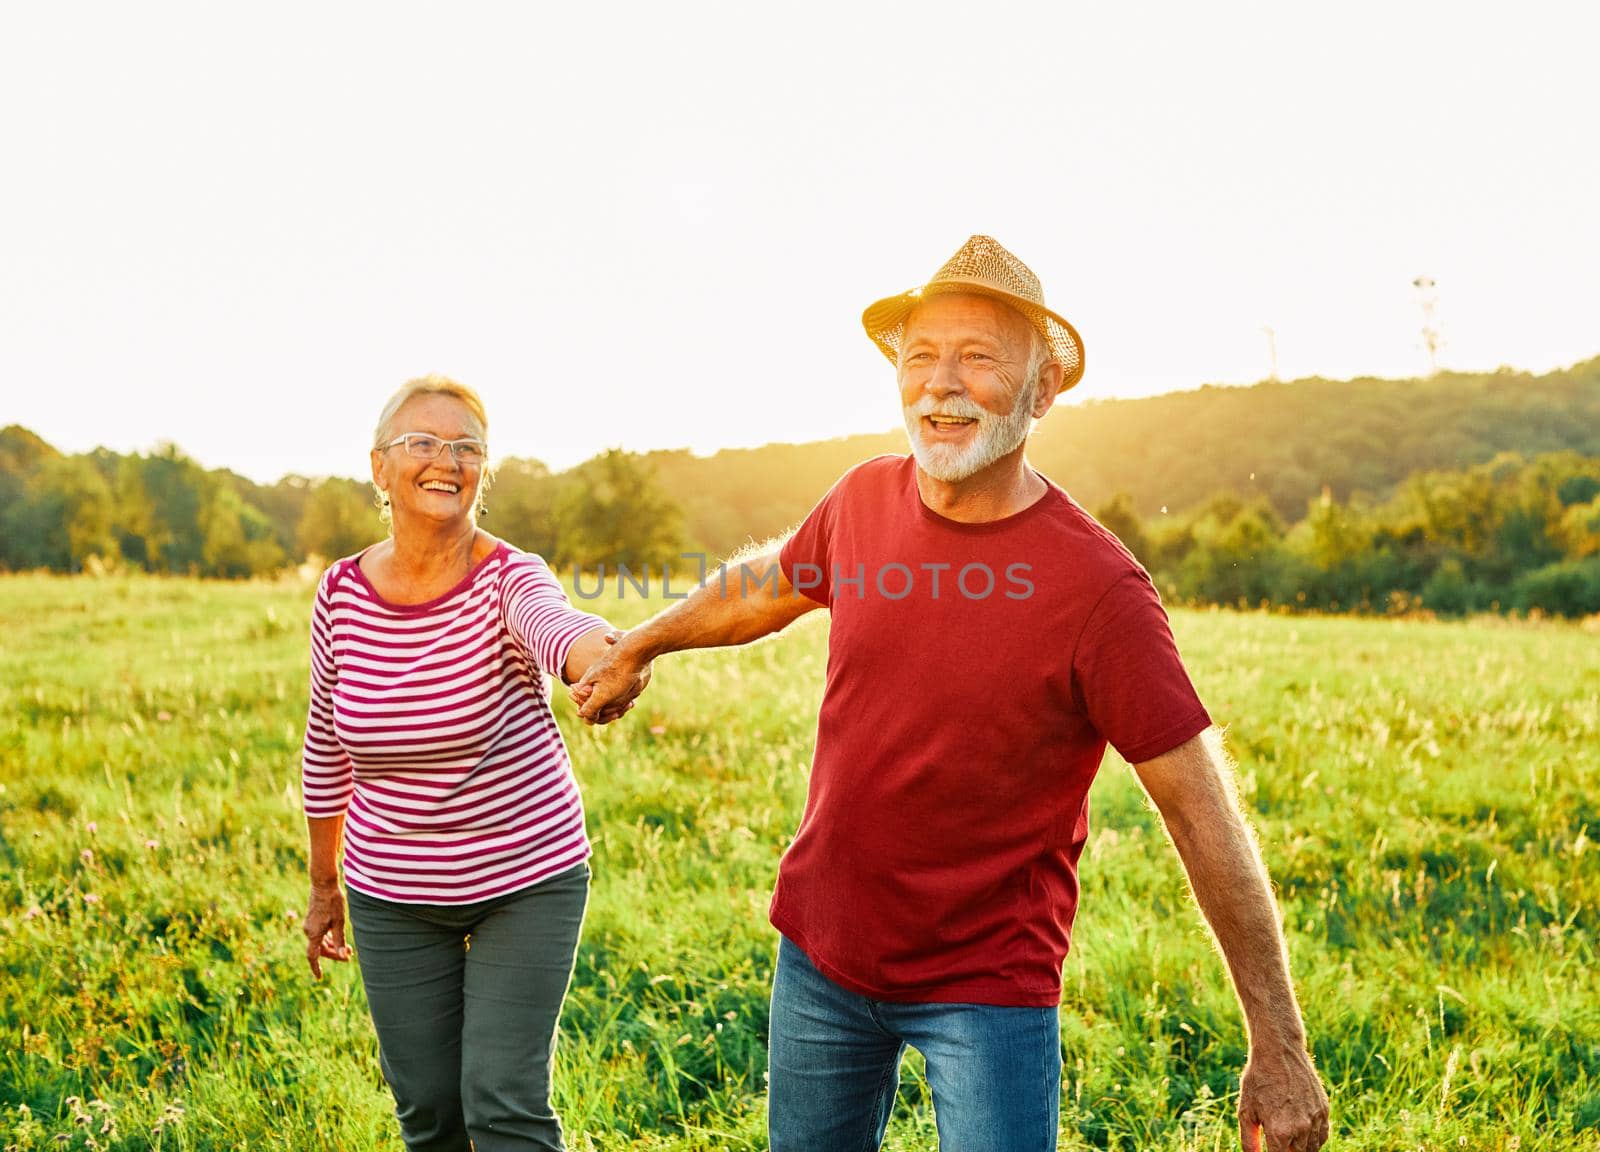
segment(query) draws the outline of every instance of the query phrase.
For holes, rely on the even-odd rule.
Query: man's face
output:
[[[1035,418],[1050,406],[1039,397],[1039,374],[1028,372],[1034,337],[1029,322],[1013,309],[983,296],[950,294],[931,297],[918,305],[907,319],[901,349],[899,380],[905,423],[913,452],[921,469],[936,480],[952,484],[970,477],[1022,446]]]

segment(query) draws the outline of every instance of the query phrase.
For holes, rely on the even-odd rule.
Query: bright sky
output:
[[[491,409],[493,451],[566,467],[606,447],[714,449],[898,427],[892,372],[860,331],[858,314],[872,299],[922,283],[972,232],[992,233],[1041,274],[1048,302],[1084,334],[1088,372],[1074,399],[1106,398],[1265,378],[1271,325],[1281,376],[1414,375],[1425,367],[1413,277],[1435,277],[1447,367],[1548,369],[1600,354],[1600,156],[1593,51],[1600,25],[1591,3],[1093,4],[924,3],[880,6],[856,4],[12,4],[0,20],[0,424],[21,422],[64,450],[144,450],[167,438],[204,463],[272,481],[284,473],[363,475],[373,420],[387,395],[410,375],[443,371],[479,388]]]

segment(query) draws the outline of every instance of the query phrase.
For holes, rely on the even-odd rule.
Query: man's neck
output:
[[[944,482],[929,476],[919,465],[916,470],[918,491],[924,506],[946,519],[967,523],[980,523],[1002,519],[1022,511],[1040,499],[1046,491],[1045,482],[1026,463],[1023,446],[971,476],[957,482]]]

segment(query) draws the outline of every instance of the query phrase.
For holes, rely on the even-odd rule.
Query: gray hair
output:
[[[1030,346],[1029,355],[1024,375],[1024,389],[1033,392],[1036,402],[1043,367],[1056,358],[1048,341],[1034,324],[1030,321],[1028,328],[1030,335]]]

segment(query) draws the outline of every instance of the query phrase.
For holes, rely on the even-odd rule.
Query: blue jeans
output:
[[[1061,1057],[1057,1008],[1006,1007],[955,1003],[892,1003],[860,997],[822,976],[798,946],[781,937],[771,1004],[769,1063],[769,1138],[772,1152],[873,1152],[881,1146],[896,1094],[901,1056],[907,1044],[922,1052],[932,1094],[941,1152],[1053,1152],[1056,1146],[1060,1098]]]

